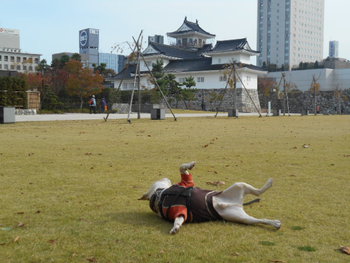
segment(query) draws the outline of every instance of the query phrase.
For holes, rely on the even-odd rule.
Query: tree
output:
[[[163,91],[166,96],[169,96],[174,98],[176,103],[176,107],[178,106],[178,102],[181,98],[181,85],[180,83],[176,81],[176,76],[172,74],[166,74],[163,79],[164,81],[164,87]]]
[[[278,91],[279,87],[277,87],[277,83],[276,83],[275,79],[271,78],[258,78],[258,89],[259,93],[263,94],[266,97],[270,97],[273,93]]]
[[[44,59],[42,60],[41,60],[36,69],[37,71],[42,73],[42,74],[50,71],[50,66],[48,65],[46,60]]]
[[[74,60],[81,61],[81,55],[77,53],[75,53],[71,56],[70,60]]]
[[[109,69],[105,67],[108,66],[104,63],[101,63],[99,66],[93,65],[94,71],[95,73],[99,73],[100,74],[105,78],[111,77],[117,74],[115,72],[113,69]]]
[[[68,77],[66,86],[68,94],[72,96],[78,96],[80,100],[80,109],[82,109],[83,105],[85,99],[94,94],[99,94],[104,88],[102,84],[103,82],[103,77],[98,73],[94,73],[92,69],[87,68],[83,68],[81,61],[72,60],[67,62],[64,68],[64,70],[68,73]]]
[[[152,65],[152,74],[154,78],[155,79],[151,78],[150,81],[151,83],[155,85],[155,87],[152,91],[151,94],[152,98],[151,99],[152,103],[159,103],[161,96],[158,86],[163,91],[164,91],[166,83],[166,82],[164,79],[165,74],[163,68],[163,61],[161,60],[157,60],[155,64],[154,62]]]
[[[0,105],[7,106],[22,107],[26,107],[26,89],[27,91],[26,83],[24,79],[20,77],[0,77]]]
[[[184,79],[186,80],[181,84],[187,87],[181,90],[181,92],[182,98],[184,102],[186,109],[188,109],[188,105],[187,105],[186,101],[191,101],[195,100],[195,97],[196,89],[191,88],[194,86],[196,86],[196,83],[193,77],[191,76]]]

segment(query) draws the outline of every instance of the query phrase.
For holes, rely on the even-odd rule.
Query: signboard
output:
[[[17,35],[19,34],[19,30],[14,29],[0,28],[0,35],[1,33],[10,34],[17,34]]]

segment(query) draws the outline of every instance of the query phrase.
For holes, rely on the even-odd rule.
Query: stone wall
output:
[[[345,90],[337,91],[320,91],[316,93],[316,112],[323,114],[350,114],[350,89]],[[315,101],[313,92],[307,91],[303,92],[299,91],[294,91],[289,93],[288,94],[288,100],[290,113],[302,113],[307,111],[310,113],[315,113]],[[278,99],[276,94],[267,97],[260,93],[259,96],[261,106],[263,110],[267,109],[268,101],[271,101],[272,107],[273,110],[280,109],[284,112],[284,109],[287,113],[287,101],[282,95]]]
[[[220,111],[227,112],[234,107],[234,90],[230,89],[225,90],[223,89],[207,89],[203,90],[196,90],[194,101],[177,101],[171,97],[167,99],[172,108],[183,109],[211,111]],[[257,111],[267,112],[268,105],[268,101],[271,101],[271,110],[274,111],[288,112],[286,101],[281,93],[278,98],[276,93],[269,96],[267,96],[255,90],[249,90],[249,96],[246,90],[237,89],[237,105],[239,112],[259,112]],[[350,89],[338,91],[323,91],[317,92],[316,99],[316,112],[323,114],[350,114]],[[312,114],[315,112],[314,101],[314,94],[309,91],[303,92],[296,90],[292,92],[288,93],[289,113],[303,113],[308,112]],[[119,113],[128,113],[129,108],[129,104],[114,104],[112,109],[117,109]],[[155,106],[151,105],[142,105],[142,112],[149,112]],[[133,105],[132,109],[133,113],[137,111],[137,105]],[[165,102],[160,108],[166,108]]]
[[[193,110],[216,111],[217,109],[220,111],[228,111],[229,109],[233,109],[235,103],[234,94],[234,89],[227,89],[226,91],[223,89],[202,89],[196,91],[195,95],[195,99],[192,101],[177,101],[173,98],[168,98],[168,101],[172,108],[187,109]],[[237,89],[236,99],[237,103],[238,110],[241,112],[256,112],[260,111],[260,104],[257,90],[251,90]],[[248,96],[247,90],[250,94]]]

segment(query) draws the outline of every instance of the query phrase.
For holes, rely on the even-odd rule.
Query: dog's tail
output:
[[[258,198],[256,199],[255,199],[251,201],[244,203],[243,204],[244,206],[252,204],[258,202],[260,202],[260,199]]]

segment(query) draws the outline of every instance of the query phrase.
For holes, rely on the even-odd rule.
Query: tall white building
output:
[[[275,64],[279,67],[283,65],[288,69],[299,65],[300,62],[310,62],[321,61],[323,57],[324,21],[324,0],[258,0],[258,15],[257,26],[258,30],[257,37],[257,48],[261,53],[257,60],[259,66]]]
[[[0,70],[6,70],[22,72],[36,72],[36,68],[40,61],[40,54],[25,53],[21,52],[20,45],[20,32],[16,29],[0,28]]]

